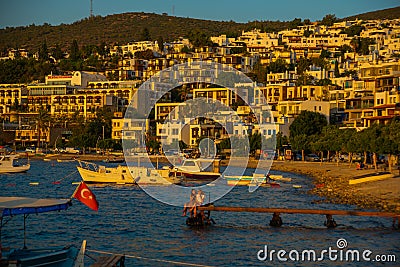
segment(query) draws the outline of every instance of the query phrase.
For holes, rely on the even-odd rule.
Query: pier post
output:
[[[392,225],[393,229],[395,229],[400,230],[400,217],[393,217],[393,221]],[[396,224],[396,220],[397,222],[397,227]]]
[[[338,225],[337,224],[333,218],[331,214],[327,214],[326,216],[326,220],[324,224],[327,228],[334,228]]]
[[[282,226],[283,223],[281,217],[280,218],[280,213],[276,212],[274,212],[273,215],[272,220],[271,218],[270,223],[269,225],[274,227],[278,227]]]

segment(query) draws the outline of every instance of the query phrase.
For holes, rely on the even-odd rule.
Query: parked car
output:
[[[82,152],[79,148],[75,148],[67,147],[65,149],[63,148],[58,148],[58,152],[62,153],[75,154],[82,154]]]
[[[25,150],[25,152],[32,153],[36,153],[36,148],[34,147],[27,147]]]
[[[295,156],[292,158],[296,161],[301,161],[302,159],[302,154],[297,153],[293,155]]]
[[[308,161],[315,162],[320,161],[319,155],[318,157],[316,154],[309,154],[305,156],[305,160]]]

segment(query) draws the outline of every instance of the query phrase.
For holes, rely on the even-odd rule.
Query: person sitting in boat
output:
[[[189,208],[191,212],[195,206],[196,198],[196,190],[194,189],[192,189],[189,202],[187,202],[184,204],[183,215],[181,216],[186,216],[187,211]]]

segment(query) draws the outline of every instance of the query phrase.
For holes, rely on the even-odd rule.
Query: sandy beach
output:
[[[318,185],[308,193],[325,197],[327,202],[346,204],[352,204],[356,205],[360,208],[375,209],[383,211],[388,211],[400,213],[400,177],[397,170],[394,174],[398,174],[396,177],[374,182],[369,182],[353,185],[349,185],[348,181],[354,177],[366,174],[372,174],[378,171],[371,169],[357,170],[355,164],[349,165],[349,163],[325,163],[289,161],[274,161],[271,169],[288,172],[292,172],[305,175],[312,177],[314,184]]]

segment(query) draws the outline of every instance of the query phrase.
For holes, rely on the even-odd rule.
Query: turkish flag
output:
[[[87,206],[93,210],[98,211],[98,206],[99,206],[95,196],[93,193],[84,182],[81,182],[78,187],[75,191],[72,197],[76,198],[77,199]]]

